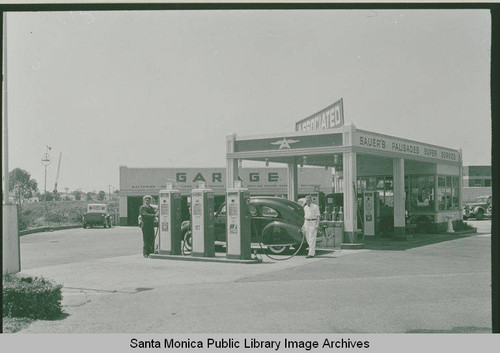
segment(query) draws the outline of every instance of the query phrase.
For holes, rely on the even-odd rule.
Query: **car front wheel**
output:
[[[187,229],[183,234],[183,239],[182,252],[184,255],[188,255],[191,253],[192,249],[192,234],[191,229]]]
[[[479,220],[483,220],[484,216],[484,212],[481,208],[480,211],[479,209],[476,215],[476,219]]]
[[[269,246],[267,247],[270,252],[275,255],[279,255],[284,253],[289,250],[289,246]]]

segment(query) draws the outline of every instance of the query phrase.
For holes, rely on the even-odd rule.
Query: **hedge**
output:
[[[3,316],[16,317],[22,317],[36,319],[53,319],[62,314],[62,307],[61,303],[62,297],[61,291],[62,285],[54,283],[46,279],[38,277],[17,277],[13,275],[4,276],[3,289]]]

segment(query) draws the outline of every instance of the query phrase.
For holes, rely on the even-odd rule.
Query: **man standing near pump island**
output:
[[[142,220],[141,225],[143,236],[143,256],[147,258],[150,254],[154,252],[154,222],[156,215],[156,210],[151,206],[152,196],[146,194],[143,198],[143,205],[140,206],[139,213]]]
[[[320,211],[318,206],[313,203],[310,195],[307,194],[304,207],[304,224],[302,229],[305,234],[309,247],[308,256],[307,254],[306,258],[315,258],[315,253],[316,243],[317,231],[319,227],[320,217]]]

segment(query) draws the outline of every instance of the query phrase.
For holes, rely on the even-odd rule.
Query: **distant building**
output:
[[[492,187],[492,175],[491,166],[463,166],[463,187]]]
[[[481,165],[483,166],[463,166],[463,202],[469,202],[474,200],[480,196],[485,196],[492,195],[492,175],[491,166]]]

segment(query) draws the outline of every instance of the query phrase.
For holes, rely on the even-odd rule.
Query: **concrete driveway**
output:
[[[237,264],[146,259],[141,256],[141,236],[138,228],[117,227],[110,229],[78,229],[28,235],[21,238],[22,274],[44,276],[64,285],[64,316],[57,320],[35,322],[20,332],[25,333],[396,333],[429,332],[491,332],[491,306],[490,233],[468,236],[442,236],[439,242],[421,242],[420,246],[382,250],[341,250],[311,259],[298,256],[286,261],[274,261],[267,258],[260,264]]]

